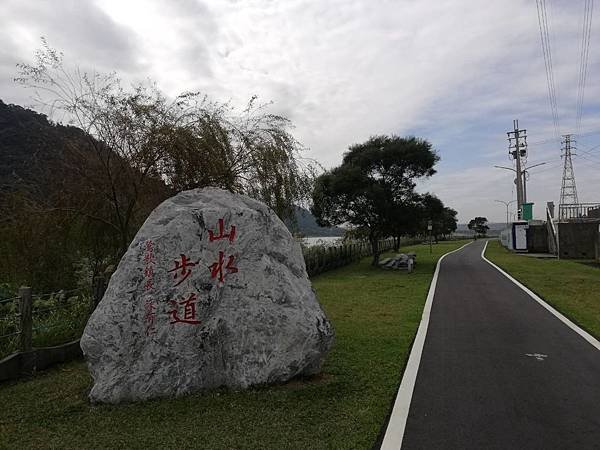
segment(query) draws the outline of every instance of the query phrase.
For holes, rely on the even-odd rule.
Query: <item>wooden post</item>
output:
[[[93,281],[92,296],[91,309],[90,313],[94,311],[99,303],[102,299],[104,295],[106,288],[105,280],[103,276],[96,276]]]
[[[32,346],[32,291],[31,287],[21,287],[19,290],[20,304],[19,302],[20,322],[20,352],[27,352],[31,350]]]
[[[598,231],[596,234],[596,262],[599,262],[600,264],[600,224],[598,224]]]

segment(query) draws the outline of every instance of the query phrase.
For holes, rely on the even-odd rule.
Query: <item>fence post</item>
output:
[[[90,308],[91,306],[91,313],[95,310],[97,306],[102,299],[104,295],[106,288],[105,280],[103,276],[96,276],[93,280],[93,289],[91,303]]]
[[[32,346],[32,291],[31,287],[20,287],[19,292],[20,332],[20,352],[27,352],[31,350]]]

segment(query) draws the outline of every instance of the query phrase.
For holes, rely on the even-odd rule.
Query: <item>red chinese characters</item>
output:
[[[171,324],[179,323],[194,324],[198,324],[201,322],[196,319],[196,303],[197,297],[195,293],[191,293],[187,298],[180,301],[171,300],[172,309],[169,313],[171,317]],[[179,314],[182,305],[183,307],[183,319]]]
[[[223,251],[219,251],[219,255],[218,260],[209,267],[211,278],[218,278],[219,282],[224,282],[225,277],[227,274],[238,273],[238,268],[234,266],[234,255],[228,255],[227,262],[225,265],[225,255]],[[230,226],[230,231],[227,233],[225,232],[224,219],[220,218],[218,221],[218,236],[213,231],[209,230],[209,241],[211,242],[227,238],[231,244],[235,240],[236,234],[236,227],[233,225]]]
[[[175,260],[175,267],[167,272],[174,272],[174,280],[181,276],[181,278],[175,286],[177,286],[180,284],[191,275],[191,267],[195,267],[198,262],[191,262],[186,255],[180,253],[180,261]]]
[[[147,295],[144,304],[144,318],[145,330],[147,337],[155,332],[156,310],[156,306],[152,297],[152,292],[154,288],[154,266],[155,262],[154,245],[153,240],[146,240],[144,248],[144,254],[143,258],[144,264],[144,290]]]
[[[172,299],[167,299],[172,308],[168,312],[171,325],[179,324],[196,325],[201,323],[197,316],[197,307],[199,299],[196,293],[188,291],[185,295],[178,300]],[[227,275],[237,273],[238,269],[234,263],[235,255],[230,255],[226,256],[224,251],[218,251],[218,260],[208,267],[211,279],[218,279],[219,283],[223,283]],[[172,286],[176,287],[180,285],[191,276],[194,267],[198,265],[200,261],[193,261],[185,254],[180,254],[180,258],[174,261],[174,266],[166,273],[173,273],[173,279],[177,282]],[[236,228],[233,224],[226,231],[224,219],[220,218],[217,223],[217,231],[208,230],[208,234],[209,242],[228,240],[230,245],[236,240]]]
[[[144,312],[144,320],[146,328],[145,330],[147,336],[156,332],[154,326],[156,319],[156,306],[151,298],[146,298],[144,305],[145,314]]]
[[[219,250],[219,258],[217,262],[213,263],[210,267],[211,274],[211,278],[216,278],[218,274],[219,281],[222,282],[224,281],[224,268],[226,273],[226,274],[235,273],[239,272],[237,268],[233,266],[234,256],[230,255],[228,258],[227,264],[223,268],[224,260],[224,252]]]
[[[169,302],[173,308],[169,312],[171,319],[170,324],[182,323],[195,325],[201,323],[196,317],[196,303],[197,297],[195,293],[191,293],[181,301],[171,300]],[[173,286],[178,286],[192,274],[192,267],[196,266],[200,261],[193,262],[184,254],[180,254],[180,260],[175,260],[175,267],[169,270],[168,273],[174,273],[174,279],[180,278],[178,282]],[[183,309],[183,316],[180,315],[181,309]]]
[[[153,283],[154,279],[154,266],[155,262],[154,247],[153,241],[147,240],[145,244],[145,251],[143,259],[144,261],[144,271],[145,281],[144,290],[152,290],[154,287]]]
[[[218,221],[218,228],[219,234],[216,236],[212,230],[208,230],[209,237],[209,241],[211,242],[227,238],[232,244],[236,236],[236,228],[233,224],[230,228],[229,234],[224,232],[224,218],[219,218]]]

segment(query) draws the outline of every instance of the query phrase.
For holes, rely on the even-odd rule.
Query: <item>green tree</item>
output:
[[[444,205],[442,201],[434,195],[428,193],[422,196],[423,216],[424,219],[423,224],[423,229],[427,229],[427,225],[430,221],[432,226],[431,234],[437,243],[438,237],[441,233],[441,219],[444,209]]]
[[[432,234],[437,242],[439,236],[445,236],[456,230],[457,222],[456,218],[457,212],[450,208],[445,207],[442,201],[434,195],[429,193],[423,194],[417,194],[415,193],[395,208],[393,212],[393,217],[391,230],[395,240],[395,248],[399,248],[400,237],[406,235],[411,236],[428,235],[427,228],[428,222],[431,221],[432,225]]]
[[[445,206],[442,215],[440,219],[440,226],[439,231],[442,236],[447,236],[451,234],[456,231],[458,222],[457,215],[457,211],[453,209]]]
[[[432,176],[435,172],[434,165],[439,159],[428,141],[412,137],[403,138],[396,136],[374,136],[364,143],[351,146],[343,158],[342,164],[318,177],[314,187],[312,212],[321,226],[330,226],[350,223],[366,230],[373,253],[373,265],[377,265],[379,258],[378,240],[392,234],[392,225],[399,209],[414,197],[415,178]]]
[[[414,192],[408,195],[393,208],[389,227],[391,234],[394,238],[394,248],[396,251],[399,249],[402,236],[417,236],[423,234],[427,224],[423,222],[426,214],[422,201],[424,197]]]
[[[468,228],[476,232],[476,237],[479,236],[485,237],[489,228],[487,224],[488,221],[487,218],[478,216],[471,220],[468,224]]]
[[[432,226],[432,234],[436,242],[440,236],[445,236],[455,231],[457,227],[456,211],[445,206],[441,200],[432,194],[428,193],[422,196],[422,205],[423,209],[422,214],[424,222],[431,220]],[[423,222],[422,229],[425,229],[426,223]]]

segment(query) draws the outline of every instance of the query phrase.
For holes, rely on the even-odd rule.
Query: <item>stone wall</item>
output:
[[[596,243],[600,221],[591,221],[587,222],[573,222],[559,223],[558,228],[560,255],[560,258],[569,259],[591,259],[595,258],[596,252]]]

